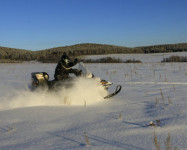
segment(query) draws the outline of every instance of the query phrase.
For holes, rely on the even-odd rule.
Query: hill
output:
[[[138,47],[136,48],[140,49],[145,53],[158,53],[173,52],[182,52],[187,51],[187,43],[180,43],[178,44],[172,44],[158,45],[150,46]]]
[[[134,47],[134,48],[118,46],[102,44],[85,43],[83,44],[78,44],[70,46],[58,47],[43,50],[33,51],[29,50],[19,49],[4,47],[0,47],[0,62],[4,62],[1,60],[18,61],[30,61],[34,60],[44,62],[57,62],[60,58],[60,57],[65,51],[69,56],[73,57],[76,57],[84,55],[88,55],[109,54],[117,54],[122,53],[120,54],[139,53],[157,53],[174,52],[178,52],[187,51],[187,43],[174,44],[158,45],[150,46]]]

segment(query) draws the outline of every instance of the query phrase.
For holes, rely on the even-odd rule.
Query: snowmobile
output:
[[[68,88],[72,87],[74,83],[76,78],[74,77],[70,77],[64,80],[59,81],[53,80],[49,80],[49,75],[45,72],[32,72],[31,75],[31,87],[30,87],[32,91],[36,91],[38,89],[46,89],[52,91],[57,91],[62,88],[59,87],[63,87]],[[94,74],[89,71],[85,66],[84,63],[80,62],[79,65],[79,70],[81,70],[81,76],[87,78],[93,78],[97,80],[104,88],[106,90],[108,90],[109,86],[111,86],[113,83],[99,78],[94,76]],[[103,98],[106,98],[104,99],[112,97],[118,94],[121,90],[121,85],[117,85],[115,91],[113,93],[109,94]]]

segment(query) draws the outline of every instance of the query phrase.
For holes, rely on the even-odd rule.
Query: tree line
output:
[[[42,50],[35,51],[19,49],[3,47],[0,47],[0,60],[21,61],[38,61],[46,63],[49,62],[58,62],[62,54],[65,52],[71,57],[77,57],[85,55],[90,55],[111,54],[120,54],[141,53],[157,53],[174,52],[178,52],[187,51],[187,43],[177,44],[157,45],[153,46],[139,47],[132,48],[119,46],[110,45],[98,44],[84,43],[86,44],[78,44],[70,46],[58,47]]]
[[[139,60],[136,60],[134,59],[130,60],[132,59],[124,60],[123,60],[119,58],[107,57],[103,57],[105,58],[93,59],[80,59],[81,62],[88,63],[143,63]]]
[[[187,57],[185,56],[171,56],[167,58],[165,58],[160,62],[187,62]]]

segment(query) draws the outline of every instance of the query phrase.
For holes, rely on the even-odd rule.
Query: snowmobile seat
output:
[[[31,82],[32,86],[32,89],[34,89],[39,86],[41,87],[42,86],[46,86],[47,85],[48,86],[49,75],[45,72],[33,72],[32,74],[31,72],[31,77],[32,81],[31,79],[32,84]]]

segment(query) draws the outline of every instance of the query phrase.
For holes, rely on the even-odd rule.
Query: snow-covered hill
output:
[[[118,84],[122,85],[123,89],[117,96],[107,100],[102,98],[94,97],[98,92],[95,91],[96,87],[89,87],[89,85],[83,85],[88,88],[79,89],[80,91],[84,90],[85,95],[88,91],[93,91],[94,95],[90,94],[90,98],[88,97],[83,98],[77,93],[70,99],[70,103],[64,103],[64,92],[53,94],[45,92],[31,93],[28,87],[31,79],[30,72],[44,71],[50,74],[50,79],[53,79],[53,75],[56,64],[0,64],[0,133],[0,150],[23,150],[27,149],[32,150],[47,150],[76,149],[74,150],[83,149],[102,149],[142,150],[156,150],[156,138],[162,150],[166,149],[165,143],[168,147],[171,143],[172,149],[185,150],[187,149],[187,63],[157,63],[153,63],[131,64],[88,64],[86,65],[95,75],[107,80],[114,82],[114,86]],[[145,55],[145,62],[157,59],[158,54],[154,55]],[[136,59],[143,60],[143,56],[136,55]],[[150,121],[152,121],[158,126],[150,126]],[[115,90],[112,87],[109,91]],[[85,105],[84,101],[89,101]]]

